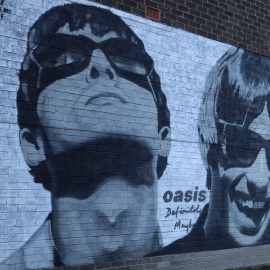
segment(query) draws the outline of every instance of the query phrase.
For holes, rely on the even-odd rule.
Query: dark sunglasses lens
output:
[[[96,46],[96,43],[87,38],[80,36],[76,37],[72,36],[58,34],[55,39],[54,37],[49,45],[39,45],[33,52],[34,57],[40,66],[50,68],[68,65],[81,62],[86,58],[90,59],[93,50]],[[124,40],[114,39],[109,39],[98,46],[106,55],[115,66],[122,71],[142,75],[148,75],[152,68],[152,60],[146,53],[143,48]]]
[[[137,61],[133,61],[127,58],[119,56],[114,56],[110,57],[111,61],[115,64],[117,68],[133,73],[135,73],[141,75],[145,75],[149,74],[149,71],[141,62]]]
[[[33,55],[37,62],[43,67],[47,67],[49,68],[62,66],[67,65],[74,63],[77,65],[87,57],[90,57],[95,46],[94,42],[83,36],[73,36],[62,34],[56,34],[51,36],[49,44],[40,45],[33,51]]]
[[[260,137],[254,132],[248,130],[241,127],[236,126],[228,125],[225,132],[226,140],[226,156],[228,163],[228,167],[239,167],[243,168],[251,166],[256,159],[259,152],[262,146],[262,141]]]
[[[122,70],[141,75],[148,75],[152,68],[152,61],[151,59],[142,48],[136,45],[126,41],[115,39],[107,41],[109,42],[104,44],[104,49],[108,58],[114,63],[116,67]]]
[[[82,61],[84,59],[85,55],[80,53],[75,52],[66,47],[60,48],[53,48],[46,46],[40,45],[33,51],[33,55],[36,60],[40,66],[45,67],[50,67],[48,68],[71,64],[78,61]]]
[[[229,162],[229,166],[232,167],[238,167],[245,168],[251,166],[256,159],[256,158],[258,154],[258,150],[256,149],[250,149],[242,147],[234,146],[226,146],[226,155]]]

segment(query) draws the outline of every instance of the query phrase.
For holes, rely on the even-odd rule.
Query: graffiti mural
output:
[[[32,269],[130,259],[143,257],[269,244],[269,187],[268,150],[270,137],[269,118],[269,77],[270,63],[268,58],[119,11],[85,1],[37,1],[35,8],[25,2],[21,7],[26,13],[18,11],[13,1],[5,0],[5,4],[13,11],[1,19],[0,82],[1,99],[0,116],[0,159],[1,163],[0,196],[0,253],[1,269]],[[12,24],[8,19],[22,23],[20,33],[14,25],[13,33],[8,31]],[[29,14],[29,21],[18,17]],[[4,36],[4,30],[11,36]]]
[[[207,186],[210,191],[210,201],[205,207],[190,234],[183,238],[174,242],[163,249],[153,253],[150,255],[162,255],[167,254],[210,250],[269,244],[270,237],[269,232],[270,226],[269,203],[269,159],[268,155],[270,134],[269,121],[269,78],[270,62],[268,58],[240,49],[231,49],[222,56],[210,73],[207,79],[205,91],[201,107],[198,131],[200,139],[201,152],[207,171]]]
[[[46,239],[47,248],[51,257],[48,265],[69,265],[141,257],[159,247],[159,227],[156,217],[157,180],[161,177],[166,167],[170,146],[169,136],[170,132],[170,118],[165,96],[161,89],[158,75],[155,71],[153,61],[146,52],[142,42],[120,18],[105,10],[73,4],[53,8],[41,16],[29,31],[27,51],[20,72],[20,86],[17,96],[18,122],[20,129],[20,143],[25,160],[36,183],[42,183],[45,189],[51,191],[52,211],[45,222],[35,234],[14,256],[21,261],[25,261],[25,256],[35,257],[31,252],[41,239]],[[138,111],[142,114],[140,123],[133,123]],[[148,228],[143,234],[140,227]]]

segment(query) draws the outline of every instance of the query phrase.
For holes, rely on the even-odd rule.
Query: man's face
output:
[[[85,46],[81,48],[75,47],[74,51],[59,53],[54,59],[54,65],[68,64],[77,59],[85,60],[91,54],[89,61],[85,69],[66,78],[57,80],[45,88],[39,97],[37,110],[44,133],[43,137],[46,142],[46,161],[53,177],[52,200],[52,229],[56,247],[60,254],[63,261],[68,264],[75,264],[140,257],[153,250],[155,244],[153,240],[157,231],[156,210],[156,167],[158,155],[160,148],[160,137],[158,131],[157,108],[151,92],[137,85],[135,81],[141,78],[137,74],[144,74],[147,69],[142,62],[131,61],[131,69],[127,64],[128,57],[107,54],[106,48],[111,45],[121,44],[122,39],[112,40],[119,37],[114,31],[100,37],[92,34],[90,28],[86,26],[84,30],[70,32],[69,27],[65,26],[58,31],[59,35],[65,36],[69,35],[70,41],[77,38],[86,38],[89,47],[92,40],[98,44],[94,50]],[[118,74],[112,66],[114,64],[121,69],[129,68],[133,76],[132,80]],[[83,52],[89,53],[83,58],[77,55]]]
[[[261,244],[266,244],[269,232],[269,222],[270,218],[269,211],[269,200],[270,196],[269,181],[269,158],[270,122],[267,110],[267,106],[265,105],[263,112],[249,124],[248,129],[237,126],[229,125],[226,127],[225,134],[226,139],[225,143],[222,147],[223,151],[223,169],[221,166],[217,169],[213,169],[212,174],[211,200],[210,204],[211,210],[217,212],[217,218],[220,226],[225,234],[229,234],[231,238],[235,241],[237,245],[242,246]]]
[[[80,70],[80,66],[87,64],[83,70],[71,76],[57,80],[44,89],[39,97],[37,109],[40,121],[47,130],[47,135],[50,143],[56,153],[63,149],[75,147],[79,144],[85,143],[93,139],[110,137],[114,134],[121,136],[134,136],[148,144],[151,149],[156,149],[158,134],[157,108],[152,93],[133,82],[147,81],[146,76],[141,76],[148,73],[150,57],[142,55],[142,51],[135,51],[136,45],[130,43],[126,44],[125,40],[119,38],[115,32],[110,32],[100,37],[92,34],[89,24],[85,26],[85,30],[81,30],[70,32],[67,25],[58,31],[58,39],[62,38],[62,43],[69,45],[56,52],[52,49],[48,57],[48,53],[44,56],[49,58],[55,67],[55,75],[62,66],[68,67],[71,62],[76,63],[69,70]],[[116,71],[125,71],[129,69],[129,76],[120,76]],[[90,41],[97,43],[96,50]],[[42,52],[36,49],[38,55],[43,56]],[[117,70],[112,67],[111,62],[116,66]],[[129,50],[125,50],[125,46],[129,46]]]

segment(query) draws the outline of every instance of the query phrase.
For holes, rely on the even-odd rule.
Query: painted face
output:
[[[237,126],[229,125],[225,129],[226,145],[222,146],[225,157],[223,161],[224,168],[219,167],[219,170],[213,170],[213,179],[211,191],[212,209],[218,210],[217,217],[219,222],[219,226],[240,246],[263,244],[267,243],[269,231],[269,200],[270,196],[269,177],[270,175],[269,170],[270,124],[269,116],[267,110],[267,106],[265,105],[263,112],[250,123],[248,129]]]
[[[47,67],[46,71],[52,75],[47,79],[61,77],[46,87],[39,96],[38,105],[38,113],[41,124],[47,131],[48,140],[56,153],[62,149],[75,147],[79,144],[103,137],[109,137],[113,134],[125,136],[136,136],[139,141],[143,140],[154,149],[157,143],[158,133],[157,110],[153,94],[147,79],[152,67],[152,59],[146,55],[142,55],[143,51],[138,46],[119,38],[115,32],[108,33],[101,37],[96,36],[91,33],[90,26],[86,25],[85,30],[70,32],[67,26],[60,29],[56,39],[61,41],[54,45],[58,50],[48,52],[47,47],[39,46],[34,50],[33,54],[39,61],[39,65]],[[61,78],[63,74],[67,74],[71,76]],[[135,59],[145,58],[141,60]]]
[[[72,44],[72,40],[80,40],[79,45],[66,51],[65,46],[57,53],[57,57],[51,55],[50,63],[42,63],[48,66],[68,68],[70,76],[54,81],[43,90],[38,100],[38,113],[46,140],[47,162],[53,177],[52,206],[52,227],[55,244],[63,261],[67,264],[78,264],[141,257],[154,249],[156,244],[155,240],[158,226],[156,219],[156,167],[160,143],[158,131],[157,110],[153,95],[150,90],[137,83],[143,78],[147,81],[146,75],[149,69],[149,60],[136,62],[129,50],[123,52],[131,54],[125,57],[120,54],[127,44],[113,32],[100,37],[93,35],[89,26],[82,30],[70,32],[66,25],[57,34]],[[113,46],[122,46],[119,55],[107,49]],[[34,55],[41,58],[44,48],[38,48]],[[132,50],[140,50],[134,46]]]

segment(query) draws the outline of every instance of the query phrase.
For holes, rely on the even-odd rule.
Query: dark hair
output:
[[[80,29],[84,29],[85,25],[89,24],[94,35],[101,36],[112,31],[116,32],[121,38],[140,46],[143,54],[149,57],[144,48],[143,43],[125,23],[117,16],[107,10],[91,6],[87,6],[78,4],[65,4],[67,5],[55,7],[42,14],[30,29],[28,35],[27,53],[24,58],[19,75],[20,85],[17,95],[18,123],[21,130],[26,127],[33,131],[36,127],[40,126],[37,111],[37,105],[39,96],[47,85],[40,83],[40,69],[31,56],[33,49],[40,44],[49,44],[51,35],[55,33],[62,27],[68,24],[71,31],[75,31]],[[154,68],[149,77],[150,83],[156,103],[158,115],[158,131],[165,126],[170,127],[170,115],[165,94],[161,91],[160,79]],[[30,173],[35,177],[35,182],[42,183],[46,189],[51,190],[51,178],[45,161],[38,166],[32,167]],[[167,165],[167,158],[159,156],[157,170],[158,179],[161,177]]]
[[[208,173],[207,182],[208,189],[210,186],[210,171],[209,166],[216,166],[219,156],[216,151],[213,155],[209,155],[210,150],[215,146],[221,146],[221,141],[222,129],[217,126],[222,122],[242,126],[247,128],[252,121],[262,113],[266,101],[268,101],[267,105],[268,113],[270,112],[269,94],[270,92],[270,62],[269,58],[241,49],[229,49],[218,61],[207,77],[203,99],[200,111],[198,128],[200,140],[201,155]]]

